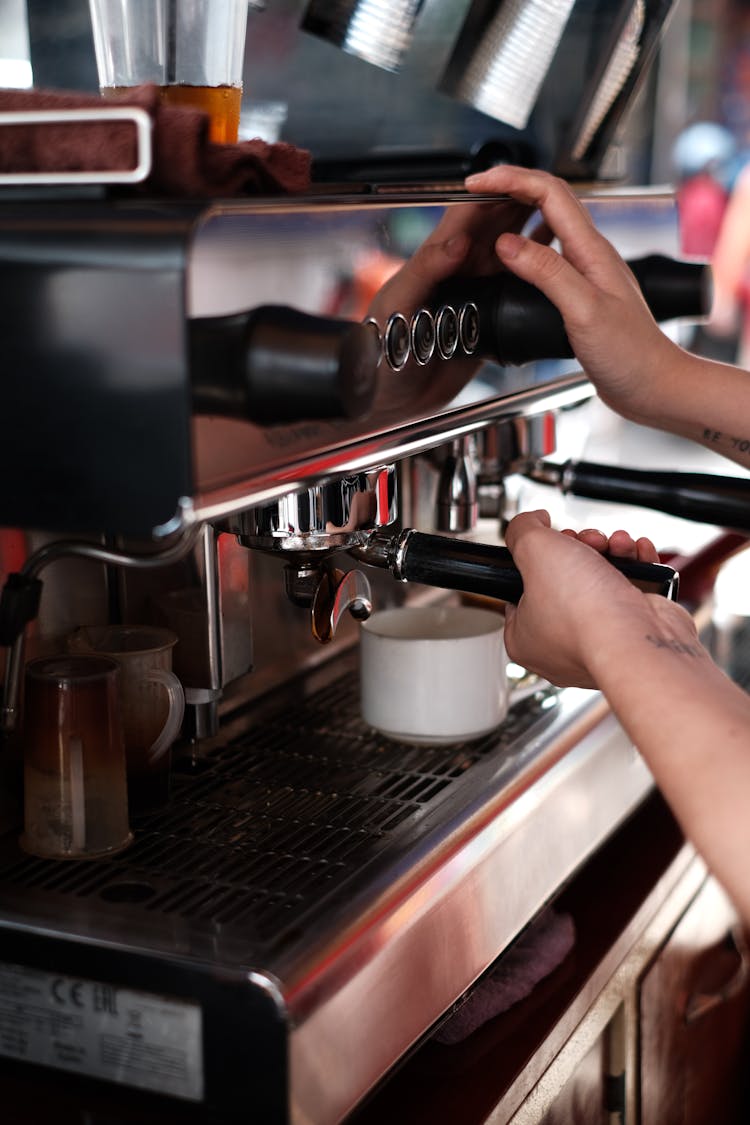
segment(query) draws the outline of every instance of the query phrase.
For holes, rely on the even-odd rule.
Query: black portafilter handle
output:
[[[433,586],[486,596],[515,604],[521,599],[524,581],[507,548],[443,536],[421,533],[408,528],[398,539],[392,570],[397,578]],[[611,564],[633,584],[645,592],[661,595],[671,600],[677,600],[679,581],[678,572],[666,565],[644,563],[634,560],[605,556]]]
[[[376,328],[371,324],[311,315],[287,306],[269,305],[227,316],[192,318],[189,322],[190,377],[194,412],[246,420],[265,425],[296,422],[300,420],[354,418],[367,415],[375,396],[381,345]]]
[[[693,521],[716,525],[723,528],[750,533],[750,478],[744,478],[692,472],[637,470],[582,461],[571,460],[560,464],[544,461],[536,462],[526,474],[537,482],[555,485],[564,493],[592,499],[643,507]]]
[[[442,284],[436,292],[436,302],[451,305],[457,312],[467,301],[476,304],[479,316],[479,341],[477,352],[481,357],[493,359],[505,365],[519,365],[535,360],[573,357],[573,353],[561,314],[540,290],[509,272],[488,277],[452,279]],[[654,254],[627,263],[637,279],[647,304],[657,322],[683,317],[705,317],[710,310],[712,297],[711,269],[707,263],[672,259],[666,256]]]

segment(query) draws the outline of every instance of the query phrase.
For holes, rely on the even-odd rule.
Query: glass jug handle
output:
[[[181,682],[174,673],[161,669],[155,669],[148,675],[151,681],[163,684],[167,692],[169,701],[169,712],[164,727],[148,751],[148,759],[149,765],[154,765],[168,749],[178,736],[183,721],[185,705],[184,693]]]

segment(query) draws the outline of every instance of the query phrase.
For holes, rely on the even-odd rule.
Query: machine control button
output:
[[[384,331],[384,352],[389,365],[395,372],[403,369],[409,358],[411,347],[411,335],[409,323],[403,314],[396,312],[389,317]]]
[[[458,317],[454,308],[449,305],[443,305],[438,311],[436,318],[436,337],[438,352],[443,359],[450,359],[454,354],[458,345],[459,333]]]
[[[462,348],[467,355],[473,355],[479,345],[480,327],[480,320],[477,306],[474,302],[468,301],[462,305],[459,311],[459,336]]]
[[[433,356],[436,342],[436,334],[435,321],[432,313],[427,308],[422,308],[413,315],[411,322],[411,347],[416,362],[421,365],[427,364]]]

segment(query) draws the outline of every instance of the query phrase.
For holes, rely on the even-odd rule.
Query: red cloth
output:
[[[270,144],[258,138],[234,144],[213,144],[208,139],[208,116],[204,111],[187,107],[162,104],[157,85],[142,85],[111,103],[98,96],[47,90],[0,90],[0,111],[103,108],[112,104],[144,108],[153,121],[153,168],[147,179],[135,188],[140,194],[194,198],[304,192],[310,185],[311,158],[309,152],[285,143]],[[41,125],[29,124],[0,127],[0,172],[50,171],[108,171],[133,169],[136,162],[136,138],[132,122],[91,124]]]

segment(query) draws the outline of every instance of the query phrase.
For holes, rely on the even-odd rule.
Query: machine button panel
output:
[[[457,356],[470,356],[476,354],[480,336],[480,318],[477,304],[472,301],[466,301],[456,308],[449,304],[441,304],[434,312],[425,306],[419,309],[408,319],[402,312],[394,312],[388,318],[382,336],[383,355],[389,367],[396,372],[401,372],[412,358],[418,366],[425,366],[437,355],[445,361]],[[375,324],[374,318],[369,318],[366,323]]]

